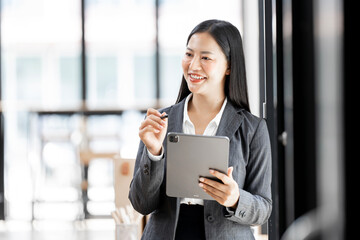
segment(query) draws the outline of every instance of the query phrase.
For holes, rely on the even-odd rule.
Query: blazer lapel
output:
[[[243,116],[240,112],[241,112],[241,109],[238,109],[234,107],[230,101],[228,101],[226,105],[220,122],[218,128],[216,135],[219,136],[227,136],[230,140],[234,134],[239,128],[242,122],[244,117]]]

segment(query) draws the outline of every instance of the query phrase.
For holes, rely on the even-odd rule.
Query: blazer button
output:
[[[149,175],[149,171],[150,170],[146,169],[142,172],[144,172],[144,174]]]
[[[210,222],[214,222],[215,218],[211,215],[210,214],[207,218],[208,221]]]
[[[147,164],[145,164],[144,167],[147,171],[149,169],[149,165]]]

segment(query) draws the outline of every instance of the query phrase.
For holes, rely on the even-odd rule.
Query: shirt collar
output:
[[[186,98],[184,107],[183,120],[183,124],[185,124],[187,122],[192,124],[192,123],[188,115],[188,110],[187,112],[188,107],[188,103],[192,96],[192,93],[190,93]],[[219,124],[223,113],[227,102],[227,97],[226,97],[218,114],[211,120],[209,124],[213,122],[218,126]]]

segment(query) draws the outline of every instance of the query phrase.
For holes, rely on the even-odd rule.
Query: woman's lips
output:
[[[190,80],[192,82],[197,83],[202,81],[206,79],[206,77],[196,74],[189,74]]]

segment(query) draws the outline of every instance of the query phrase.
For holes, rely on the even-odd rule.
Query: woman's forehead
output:
[[[194,51],[198,51],[207,53],[211,53],[215,54],[221,50],[220,46],[218,45],[216,41],[209,33],[205,32],[200,32],[202,33],[197,33],[193,34],[189,40],[187,47],[188,50]]]

